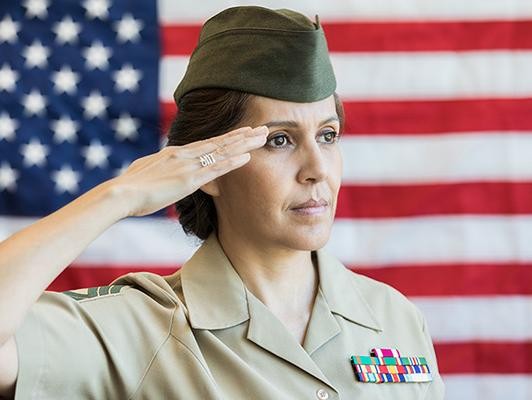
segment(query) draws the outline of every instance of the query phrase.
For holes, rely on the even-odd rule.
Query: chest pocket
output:
[[[355,382],[353,397],[349,396],[344,397],[347,400],[354,398],[365,400],[387,400],[391,399],[396,400],[424,400],[430,388],[432,382],[412,383],[380,383],[382,384]]]

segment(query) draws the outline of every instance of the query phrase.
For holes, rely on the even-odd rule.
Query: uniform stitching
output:
[[[216,382],[212,376],[211,376],[210,372],[193,350],[180,339],[174,335],[170,334],[173,338],[191,353],[194,358],[195,358],[211,381],[215,386],[217,386]]]
[[[159,352],[166,343],[171,335],[171,329],[173,322],[177,306],[173,310],[167,334],[161,343],[157,348],[148,364],[145,369],[137,385],[133,391],[129,397],[128,395],[128,400],[131,400],[137,394],[140,389],[145,378],[157,356]]]

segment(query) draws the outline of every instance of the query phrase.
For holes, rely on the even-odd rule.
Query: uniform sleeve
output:
[[[45,292],[33,306],[15,336],[19,361],[15,399],[78,399],[82,398],[103,399],[127,399],[137,386],[156,351],[168,337],[173,309],[162,306],[139,291],[126,287],[124,293],[104,295],[88,299],[75,299],[62,293]]]

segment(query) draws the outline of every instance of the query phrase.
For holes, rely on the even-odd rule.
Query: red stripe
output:
[[[171,122],[177,113],[177,105],[173,102],[160,102],[160,107],[161,123],[163,132],[167,132],[170,126]]]
[[[505,131],[511,130],[532,131],[532,98],[520,98],[518,99],[490,99],[399,101],[343,101],[346,117],[345,130],[347,134],[419,134],[452,132]]]
[[[433,215],[461,215],[465,214],[484,215],[496,214],[505,215],[532,214],[532,182],[474,182],[470,183],[391,185],[345,185],[340,188],[336,217],[341,218],[388,218]]]
[[[532,21],[522,20],[514,21],[457,21],[423,22],[336,22],[322,23],[327,39],[330,52],[383,52],[406,51],[410,52],[421,51],[458,51],[481,50],[514,49],[532,49]],[[197,25],[167,25],[162,28],[161,36],[162,40],[162,54],[167,55],[190,55],[197,43],[201,27]]]
[[[456,343],[434,343],[435,349],[437,355],[439,368],[441,373],[446,374],[481,373],[510,374],[525,374],[532,373],[532,342],[470,342]]]
[[[351,266],[351,269],[361,274],[388,284],[394,287],[407,296],[456,296],[495,295],[532,295],[532,264],[517,263],[499,264],[490,264],[470,263],[468,264],[438,264],[416,265],[400,265],[371,267]]]
[[[532,294],[532,264],[463,264],[374,266],[370,267],[358,266],[349,266],[352,270],[393,286],[407,296],[490,295],[523,295]],[[49,286],[48,290],[61,291],[79,288],[107,285],[118,277],[129,272],[148,271],[163,275],[172,274],[178,267],[158,266],[93,266],[84,264],[75,267],[68,268]]]
[[[201,25],[191,25],[181,24],[179,25],[166,25],[161,28],[160,36],[161,38],[161,51],[163,55],[190,55],[194,49],[198,41],[201,28]]]
[[[355,101],[347,100],[343,101],[346,116],[345,129],[346,134],[353,135],[389,134],[389,135],[467,132],[528,131],[532,131],[532,97],[521,99],[479,99],[457,100],[419,101]],[[160,106],[163,126],[166,131],[171,120],[175,115],[177,110],[174,102],[161,102]]]
[[[57,291],[62,291],[83,288],[109,285],[112,281],[121,276],[131,272],[136,272],[147,271],[161,275],[169,275],[176,271],[179,267],[174,268],[167,266],[131,266],[127,265],[97,266],[84,264],[72,266],[64,270],[50,285],[46,290]]]

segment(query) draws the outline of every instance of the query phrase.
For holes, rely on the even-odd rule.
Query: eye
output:
[[[274,148],[282,147],[286,146],[289,142],[287,135],[283,134],[279,134],[267,140],[266,145],[267,145]]]
[[[321,141],[322,143],[331,144],[336,142],[338,138],[338,134],[336,131],[330,130],[328,131],[322,132],[320,135]]]

